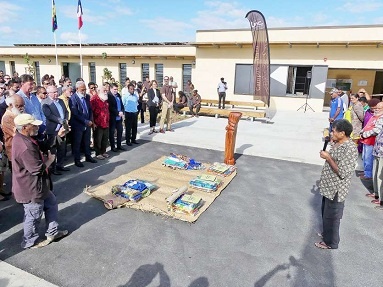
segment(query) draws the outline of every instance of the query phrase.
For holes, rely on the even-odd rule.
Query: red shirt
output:
[[[109,112],[109,105],[107,101],[102,101],[98,95],[94,95],[91,99],[90,102],[91,108],[93,112],[93,118],[94,124],[98,127],[104,128],[108,128],[109,126],[109,117],[110,119]]]

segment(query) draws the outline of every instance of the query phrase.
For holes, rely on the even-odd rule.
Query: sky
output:
[[[257,10],[264,14],[268,28],[287,27],[383,24],[383,0],[320,0],[315,1],[299,0],[248,0],[226,1],[192,0],[169,0],[165,1],[155,0],[82,0],[84,26],[81,30],[82,43],[119,43],[164,42],[194,42],[196,30],[215,29],[232,29],[249,28],[249,23],[245,17],[246,13],[251,10]],[[30,0],[0,1],[0,46],[11,46],[15,44],[54,44],[54,35],[52,31],[52,0]],[[55,0],[58,28],[55,33],[58,44],[74,44],[79,43],[79,36],[77,20],[77,6],[78,0]]]

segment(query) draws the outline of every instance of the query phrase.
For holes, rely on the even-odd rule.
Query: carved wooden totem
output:
[[[236,164],[235,163],[234,155],[236,138],[237,130],[238,123],[242,115],[242,113],[238,112],[231,112],[229,115],[228,121],[228,125],[226,127],[225,151],[225,154],[224,163],[232,165]]]

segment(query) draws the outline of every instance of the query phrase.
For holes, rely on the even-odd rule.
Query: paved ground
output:
[[[22,250],[19,246],[22,230],[22,208],[12,201],[0,203],[0,259],[13,266],[20,268],[9,272],[27,272],[40,278],[59,286],[187,286],[191,287],[230,286],[381,286],[378,273],[372,271],[381,264],[383,230],[378,228],[382,213],[375,210],[364,195],[366,189],[355,176],[352,181],[351,193],[346,203],[345,214],[341,226],[341,243],[339,249],[330,251],[316,249],[312,243],[318,240],[316,233],[320,228],[320,199],[316,185],[320,175],[322,160],[318,160],[318,151],[322,147],[321,131],[325,125],[326,113],[276,113],[272,120],[275,124],[264,124],[260,122],[240,121],[237,142],[237,157],[238,175],[194,225],[130,209],[107,211],[100,202],[82,193],[84,185],[95,185],[140,167],[170,152],[184,153],[205,161],[218,161],[223,160],[224,130],[227,120],[208,118],[190,119],[176,124],[176,133],[156,134],[150,142],[146,126],[141,126],[141,145],[97,165],[87,164],[85,169],[73,168],[66,177],[55,177],[55,192],[58,198],[62,227],[72,231],[69,236],[40,250]],[[53,286],[46,282],[33,283],[27,274],[23,283],[15,283],[13,276],[2,273],[4,265],[0,265],[0,286]]]

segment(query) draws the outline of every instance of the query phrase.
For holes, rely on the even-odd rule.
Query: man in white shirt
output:
[[[227,84],[224,80],[223,76],[220,80],[221,80],[218,85],[217,87],[217,91],[219,99],[218,107],[220,110],[221,106],[221,100],[222,102],[222,108],[225,109],[225,104],[226,90],[228,89]]]
[[[169,79],[169,84],[173,89],[173,96],[176,97],[176,91],[178,87],[177,82],[174,81],[172,76],[170,76]]]

